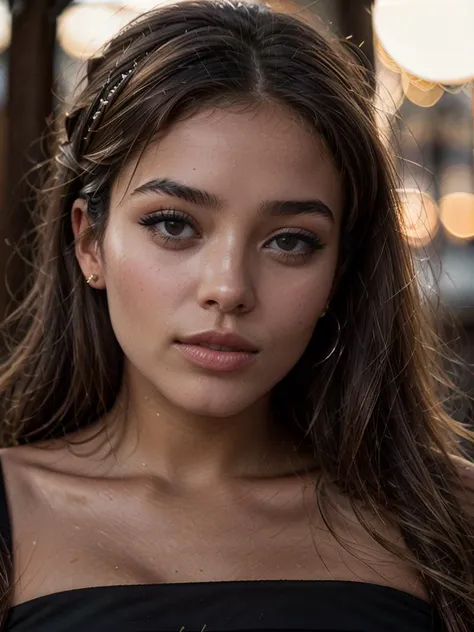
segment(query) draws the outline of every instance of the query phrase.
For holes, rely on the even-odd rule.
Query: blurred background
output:
[[[411,247],[427,299],[439,305],[438,318],[449,323],[444,306],[452,310],[460,332],[454,348],[470,363],[474,363],[474,161],[473,125],[474,32],[474,0],[276,0],[267,3],[302,16],[345,39],[361,52],[361,61],[376,72],[376,97],[380,132],[394,153],[399,171],[404,213],[404,235]],[[28,277],[28,263],[14,251],[22,238],[28,246],[33,204],[32,187],[39,185],[30,169],[48,155],[48,146],[43,139],[47,122],[67,106],[85,73],[84,59],[98,51],[109,38],[138,14],[160,4],[154,0],[0,0],[0,320],[12,302],[11,296],[22,297]],[[473,378],[466,377],[462,386],[474,396]],[[464,420],[472,414],[464,409],[458,413]]]

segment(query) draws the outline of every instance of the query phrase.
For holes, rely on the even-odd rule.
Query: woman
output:
[[[291,16],[243,3],[195,1],[159,8],[130,25],[88,67],[88,82],[65,121],[42,196],[34,283],[27,298],[10,319],[17,340],[2,368],[3,448],[4,631],[270,630],[467,631],[474,625],[472,467],[462,456],[460,440],[473,441],[469,432],[450,419],[443,406],[448,387],[433,351],[435,340],[422,314],[410,257],[401,237],[395,176],[377,132],[365,73],[350,52]]]

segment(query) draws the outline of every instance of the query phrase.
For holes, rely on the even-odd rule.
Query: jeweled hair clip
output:
[[[134,60],[131,67],[129,69],[122,72],[118,80],[110,88],[111,77],[106,83],[99,99],[98,107],[90,117],[86,128],[86,132],[83,138],[84,142],[87,143],[93,131],[97,128],[101,118],[107,106],[113,99],[116,93],[126,82],[130,77],[138,65],[138,61]]]
[[[81,124],[79,153],[81,153],[85,145],[89,140],[92,134],[97,128],[103,115],[105,110],[114,99],[119,91],[133,74],[140,61],[145,57],[149,55],[147,51],[133,60],[130,67],[122,70],[118,78],[114,82],[111,87],[114,72],[109,73],[109,77],[100,93],[99,97],[92,103],[89,111],[93,113],[88,115],[84,123]],[[77,124],[83,113],[83,109],[78,109],[70,114],[66,114],[65,121],[66,134],[69,142],[72,140],[73,134]],[[99,59],[89,61],[89,68],[92,62],[99,62]],[[100,58],[100,63],[104,60]]]

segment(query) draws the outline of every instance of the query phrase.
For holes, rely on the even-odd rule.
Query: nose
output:
[[[203,254],[199,278],[198,299],[199,305],[205,309],[215,308],[224,313],[247,313],[255,307],[255,292],[252,282],[252,277],[249,260],[246,256],[244,247],[232,242],[232,238],[228,238],[219,243],[210,244]]]

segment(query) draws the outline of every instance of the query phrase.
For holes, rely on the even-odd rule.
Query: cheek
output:
[[[298,336],[298,329],[302,335],[312,330],[321,312],[325,309],[331,290],[334,277],[334,265],[328,265],[322,269],[308,270],[302,271],[301,274],[282,275],[274,285],[272,290],[267,283],[267,304],[270,312],[279,326],[295,333]]]
[[[274,313],[275,339],[280,340],[283,345],[291,348],[295,346],[300,349],[305,347],[311,336],[320,314],[324,309],[327,296],[327,292],[315,293],[314,288],[312,293],[309,292],[304,295],[295,293],[291,291],[284,292],[282,299],[279,303],[278,309]]]
[[[312,336],[321,314],[324,310],[328,302],[334,277],[335,262],[331,261],[328,265],[317,266],[313,269],[300,270],[300,275],[294,269],[288,271],[294,274],[282,275],[277,283],[272,286],[269,282],[266,287],[266,296],[264,300],[266,314],[267,330],[268,339],[273,341],[272,355],[275,365],[288,364],[289,366],[295,364],[303,354]]]
[[[173,270],[173,266],[163,264],[158,255],[157,246],[145,239],[133,240],[116,232],[111,231],[104,245],[106,263],[105,276],[108,301],[113,325],[121,328],[125,325],[135,332],[149,322],[151,328],[162,326],[164,321],[174,314],[180,296],[186,290],[179,270]],[[147,329],[144,333],[152,331],[154,329]]]

